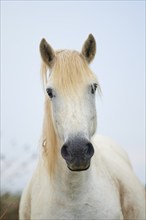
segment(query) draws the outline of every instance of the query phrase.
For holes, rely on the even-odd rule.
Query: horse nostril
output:
[[[66,144],[64,144],[61,149],[61,154],[64,159],[65,159],[69,156],[68,147]]]
[[[87,149],[86,147],[86,155],[90,157],[92,157],[94,153],[94,149],[92,144],[89,142],[86,144]]]

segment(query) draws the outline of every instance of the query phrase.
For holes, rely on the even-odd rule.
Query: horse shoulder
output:
[[[126,152],[118,145],[110,139],[106,137],[97,135],[93,138],[94,145],[95,143],[95,149],[97,146],[97,151],[101,156],[104,164],[110,174],[111,177],[113,178],[119,192],[121,207],[124,218],[125,219],[145,219],[145,191],[144,187],[139,180],[135,174],[132,168],[130,161]]]
[[[129,172],[129,178],[128,176],[127,181],[125,180],[119,180],[119,189],[122,211],[125,219],[136,219],[134,220],[140,219],[142,220],[146,219],[145,206],[145,190],[141,183],[139,181],[135,176],[134,174],[131,174],[131,176]]]
[[[19,219],[22,220],[30,220],[31,218],[32,200],[35,195],[36,195],[36,191],[34,194],[34,189],[36,189],[36,187],[38,184],[39,167],[39,166],[38,165],[31,179],[24,189],[22,193],[21,200],[20,199],[19,214]]]

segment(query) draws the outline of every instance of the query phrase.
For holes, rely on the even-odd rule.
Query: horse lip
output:
[[[88,170],[90,166],[90,163],[87,167],[83,168],[72,168],[68,166],[70,165],[67,166],[70,171],[75,172],[79,172]]]

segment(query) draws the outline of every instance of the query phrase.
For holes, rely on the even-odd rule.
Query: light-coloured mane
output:
[[[77,86],[81,86],[81,84],[93,82],[97,82],[98,84],[97,80],[95,76],[89,67],[89,66],[83,55],[76,51],[64,50],[60,51],[57,51],[54,63],[54,65],[51,71],[50,78],[53,78],[53,83],[54,81],[55,86],[58,90],[60,92],[67,94],[75,91]],[[44,62],[42,65],[42,78],[44,83],[48,82],[47,81],[47,74],[48,68],[47,66]]]
[[[48,172],[50,175],[50,177],[53,177],[55,172],[55,167],[56,167],[58,151],[59,142],[57,135],[55,131],[55,127],[53,121],[51,105],[50,100],[47,99],[47,97],[45,97],[45,103],[44,118],[43,125],[42,136],[41,141],[42,139],[42,145],[43,149],[42,154],[46,167],[47,165]]]
[[[82,88],[82,85],[91,83],[95,82],[98,83],[96,78],[95,76],[90,69],[86,61],[82,55],[76,51],[72,51],[64,50],[62,51],[57,51],[56,53],[55,62],[53,68],[51,69],[49,77],[53,80],[54,85],[57,90],[64,95],[68,96],[71,94],[76,94],[77,88]],[[52,113],[52,109],[51,102],[48,97],[46,93],[45,94],[45,106],[44,119],[42,136],[43,146],[43,157],[45,158],[46,164],[47,164],[50,176],[53,176],[55,171],[55,167],[57,162],[59,139],[55,130],[55,126],[53,120]],[[46,86],[47,82],[48,67],[44,62],[42,65],[42,78],[44,86]],[[100,87],[97,88],[100,89]]]

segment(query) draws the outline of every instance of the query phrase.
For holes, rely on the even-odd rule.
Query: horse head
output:
[[[94,149],[91,142],[91,138],[94,134],[96,130],[96,112],[95,97],[96,89],[99,88],[99,84],[95,76],[90,69],[89,66],[95,55],[96,51],[96,43],[94,37],[90,34],[88,38],[85,42],[82,48],[82,52],[80,53],[76,51],[66,50],[60,50],[56,51],[49,45],[45,39],[42,39],[40,46],[40,51],[42,59],[46,66],[49,70],[49,74],[46,74],[47,81],[46,86],[46,98],[49,102],[51,106],[51,113],[55,132],[60,141],[61,145],[60,151],[62,156],[65,160],[69,169],[73,171],[80,171],[88,169],[90,166],[90,160],[94,153]]]

